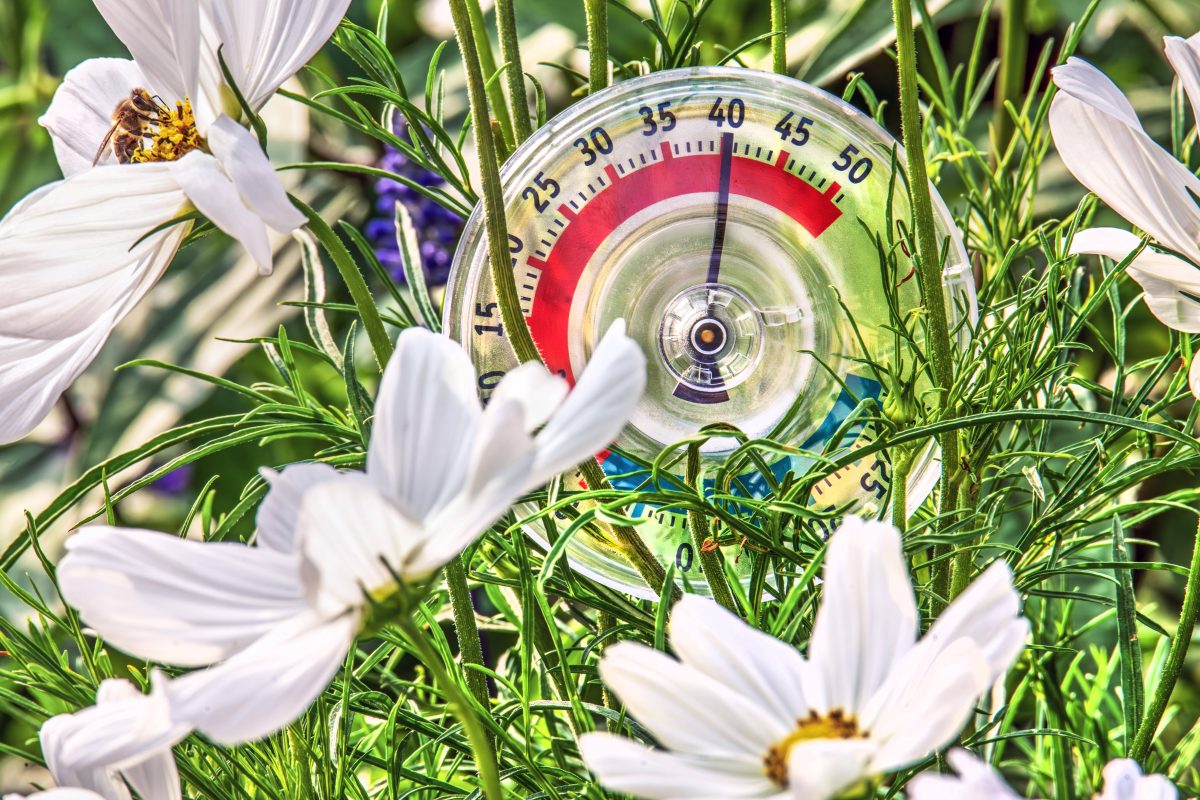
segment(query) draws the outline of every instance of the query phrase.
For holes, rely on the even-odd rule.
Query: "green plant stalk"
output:
[[[479,152],[490,274],[497,293],[503,324],[521,363],[539,357],[520,308],[516,285],[507,250],[508,238],[496,145],[489,122],[488,103],[470,9],[479,9],[476,0],[449,0],[467,77],[469,101],[474,124],[473,131]],[[447,582],[453,584],[456,570],[462,572],[460,586],[451,585],[451,597],[460,649],[464,664],[482,665],[482,654],[473,606],[466,584],[465,569],[460,565],[447,568]],[[469,686],[477,699],[482,697],[486,708],[487,689],[485,676],[467,669]],[[481,31],[482,37],[486,41],[486,31]]]
[[[1005,0],[1001,15],[1000,42],[1000,62],[994,113],[994,130],[996,151],[993,155],[993,162],[1000,162],[1014,133],[1014,124],[1005,106],[1009,101],[1019,106],[1023,86],[1027,56],[1027,34],[1025,26],[1028,0]]]
[[[393,347],[373,298],[363,276],[343,243],[325,221],[310,207],[298,198],[291,196],[292,203],[309,219],[308,227],[332,258],[350,294],[362,321],[378,365],[383,368],[390,359]]]
[[[585,0],[584,4],[586,19],[587,39],[589,55],[589,93],[593,94],[608,87],[608,41],[607,0]]]
[[[520,53],[513,0],[496,0],[496,13],[501,57],[505,65],[505,72],[514,128],[515,144],[519,145],[531,136],[532,130],[529,114],[529,103],[525,85],[525,77]]]
[[[787,33],[786,0],[771,0],[771,26],[772,36],[771,40],[772,70],[779,74],[788,74],[786,51]]]
[[[597,634],[602,635],[616,626],[616,621],[613,615],[607,612],[602,611],[598,613],[597,626]],[[601,681],[601,700],[604,707],[615,711],[619,709],[619,704],[607,684]],[[606,718],[606,730],[610,733],[616,733],[620,730],[616,720]]]
[[[963,548],[955,552],[951,561],[950,570],[950,580],[947,597],[952,600],[960,595],[967,587],[974,576],[975,565],[973,552],[968,548]],[[971,500],[970,485],[964,480],[960,480],[957,487],[957,508],[965,510],[969,513],[975,509]]]
[[[474,123],[473,132],[479,154],[483,207],[488,248],[490,276],[496,293],[504,328],[519,362],[541,360],[523,316],[508,250],[508,233],[496,146],[489,125],[479,123],[489,119],[488,104],[482,68],[469,13],[467,0],[449,0],[466,74],[469,104]]]
[[[474,756],[475,765],[481,781],[484,795],[489,800],[503,800],[503,796],[497,762],[490,738],[471,705],[470,700],[443,665],[440,656],[429,644],[425,637],[410,616],[406,614],[400,616],[398,624],[405,633],[423,663],[443,690],[466,734]]]
[[[708,522],[704,514],[696,509],[689,509],[687,517],[695,551],[705,578],[714,600],[734,614],[739,614],[736,602],[728,583],[721,554],[718,549],[706,550],[704,546],[708,533]],[[694,444],[687,448],[686,480],[699,495],[702,491],[700,480],[700,465],[699,444]]]
[[[467,581],[466,566],[461,556],[449,560],[445,567],[444,573],[450,596],[455,629],[462,660],[464,664],[484,665],[481,640]],[[490,705],[490,698],[488,690],[486,676],[478,670],[463,670],[468,688],[477,702],[486,710]]]
[[[897,36],[896,41],[903,140],[918,249],[915,267],[924,310],[927,317],[928,347],[938,404],[938,421],[948,420],[954,415],[948,401],[953,379],[953,363],[948,322],[941,278],[940,259],[935,234],[933,209],[929,181],[924,158],[924,139],[917,94],[918,86],[911,0],[893,0],[893,13]],[[950,431],[938,437],[942,453],[941,490],[939,494],[939,518],[943,526],[949,521],[951,504],[956,502],[960,468],[958,433]],[[950,587],[949,562],[942,560],[934,564],[934,588],[944,590],[947,598]]]
[[[1177,627],[1172,637],[1162,675],[1155,688],[1128,755],[1139,762],[1144,760],[1148,755],[1167,705],[1182,671],[1200,610],[1200,527],[1198,527],[1193,547],[1192,558],[1187,576],[1183,603]]]
[[[661,600],[667,591],[665,571],[638,533],[632,527],[623,525],[612,525],[611,528],[617,540],[618,547],[650,587],[658,591]],[[612,489],[598,461],[594,459],[588,459],[579,466],[588,489]],[[678,599],[680,595],[677,587],[673,585],[669,587],[672,602]]]
[[[513,124],[500,82],[491,80],[498,70],[479,0],[466,0],[466,8],[472,40],[472,46],[484,75],[485,86],[491,106],[491,113],[499,124],[504,141],[506,150],[510,153],[514,148],[514,137]],[[476,127],[482,126],[486,129],[487,115],[481,117],[473,115]],[[456,21],[455,26],[459,31],[460,44],[462,40],[461,29]]]
[[[522,312],[508,249],[508,234],[496,147],[487,127],[476,124],[473,129],[479,154],[483,207],[489,258],[489,269],[507,337],[519,362],[541,361],[540,355],[529,331]],[[449,0],[467,77],[468,97],[473,120],[487,119],[487,101],[481,65],[476,49],[466,0]],[[626,526],[614,526],[614,531],[627,557],[652,588],[661,588],[665,582],[665,572],[636,532]],[[612,488],[597,461],[590,459],[581,466],[589,487],[596,489]]]
[[[901,446],[896,448],[892,457],[891,510],[892,525],[902,534],[906,532],[908,517],[907,496],[908,480],[915,457],[915,448],[911,446]]]

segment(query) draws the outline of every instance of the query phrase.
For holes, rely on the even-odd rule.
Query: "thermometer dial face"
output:
[[[549,369],[574,382],[612,320],[623,317],[648,358],[647,392],[629,425],[602,464],[616,485],[631,489],[646,484],[631,456],[649,459],[710,423],[729,422],[751,438],[765,436],[819,453],[863,398],[879,397],[881,386],[866,361],[896,364],[879,249],[897,220],[909,220],[901,181],[893,178],[893,158],[903,161],[895,140],[865,115],[827,93],[792,79],[742,68],[696,68],[661,72],[619,84],[571,106],[519,147],[502,169],[511,261],[526,321]],[[484,397],[516,360],[503,328],[489,275],[483,218],[478,210],[467,223],[448,286],[444,328],[471,353]],[[646,519],[636,528],[660,559],[701,592],[705,587],[684,514],[638,505],[628,512]],[[822,508],[857,503],[868,514],[879,508],[889,486],[887,461],[873,455],[818,483],[809,502]],[[603,535],[579,533],[567,550],[576,570],[639,596],[655,596]],[[972,313],[974,298],[965,250],[943,205],[935,196],[939,241],[948,242],[946,280],[952,291],[951,314]],[[771,463],[771,477],[755,472],[740,477],[737,491],[763,497],[774,479],[811,470],[813,458],[794,454]],[[738,444],[731,438],[714,438],[702,450],[707,465],[718,462]],[[937,474],[927,452],[923,485],[911,487],[910,506],[924,498]],[[919,305],[915,279],[896,288],[903,309]],[[860,427],[840,432],[843,447],[868,442],[873,431]],[[750,562],[730,548],[727,555],[748,575]]]

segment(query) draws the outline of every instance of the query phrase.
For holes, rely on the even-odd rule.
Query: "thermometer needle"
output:
[[[718,283],[727,226],[733,141],[733,133],[726,132],[721,135],[720,169],[713,241],[707,277],[707,283]]]
[[[718,283],[727,227],[733,146],[733,133],[725,132],[721,137],[719,174],[713,240],[707,275],[707,283],[712,284]],[[709,404],[725,402],[729,399],[715,354],[697,351],[694,356],[697,366],[709,373],[707,382],[714,391],[704,392],[696,391],[684,383],[679,383],[673,393],[677,397],[694,403]],[[702,342],[710,343],[709,339],[704,338],[704,334],[713,335],[708,330],[700,332]],[[713,315],[713,305],[709,305],[709,316]]]

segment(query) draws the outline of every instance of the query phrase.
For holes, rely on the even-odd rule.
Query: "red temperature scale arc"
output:
[[[527,271],[521,299],[528,311],[526,322],[548,368],[574,383],[568,346],[571,308],[580,279],[593,254],[618,226],[642,211],[666,199],[694,193],[718,193],[718,205],[726,204],[725,192],[761,201],[784,212],[816,239],[840,217],[840,184],[821,178],[815,187],[794,171],[799,165],[787,149],[773,151],[749,144],[739,146],[734,135],[727,132],[720,137],[696,142],[662,141],[659,148],[621,162],[607,164],[586,186],[592,195],[582,192],[558,206],[558,212],[541,243],[550,253],[540,250],[526,258]],[[709,396],[684,394],[682,383],[676,395],[697,402],[712,402]],[[717,212],[716,235],[723,238],[724,214]],[[723,181],[722,165],[729,161],[728,181]],[[715,270],[710,266],[709,283],[716,283]]]

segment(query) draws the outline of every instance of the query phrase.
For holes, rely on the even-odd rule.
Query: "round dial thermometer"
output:
[[[839,430],[859,403],[882,392],[868,361],[895,364],[879,243],[899,240],[888,227],[909,217],[904,192],[892,174],[898,146],[889,134],[852,106],[804,83],[776,75],[736,68],[694,68],[661,72],[619,84],[580,102],[549,122],[520,147],[502,169],[511,260],[526,320],[548,368],[573,381],[612,320],[623,317],[648,358],[648,389],[634,417],[602,465],[616,484],[632,489],[646,482],[636,463],[716,422],[731,423],[751,438],[765,436],[819,453],[837,432],[843,447],[855,447],[873,436],[868,425]],[[448,286],[444,328],[472,354],[484,396],[517,361],[506,337],[489,275],[483,218],[478,210],[467,223]],[[642,505],[629,512],[647,518],[637,529],[658,557],[699,591],[704,583],[683,514]],[[889,486],[887,461],[872,456],[818,483],[809,502],[823,508],[858,503],[868,514],[879,508]],[[579,533],[567,549],[574,568],[608,584],[647,598],[655,595],[602,534]],[[943,205],[935,198],[939,239],[949,240],[946,279],[952,290],[951,314],[971,313],[974,303],[965,250]],[[797,453],[770,465],[775,477],[806,473],[815,461]],[[763,497],[772,482],[757,471],[741,477],[738,490]],[[737,444],[732,438],[713,438],[702,450],[707,462],[719,460]],[[903,308],[918,305],[915,280],[896,287]],[[914,503],[927,493],[937,470],[917,468],[926,485],[912,487]]]

